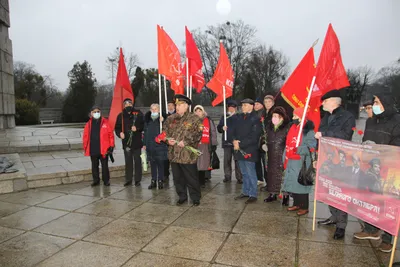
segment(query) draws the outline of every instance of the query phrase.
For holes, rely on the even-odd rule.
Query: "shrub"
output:
[[[30,101],[26,99],[17,99],[16,102],[16,114],[15,118],[16,122],[16,125],[30,125],[37,124],[39,120],[39,108],[35,103]]]

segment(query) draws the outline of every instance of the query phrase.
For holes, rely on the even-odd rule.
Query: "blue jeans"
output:
[[[252,162],[240,160],[241,161],[238,161],[241,173],[242,173],[243,181],[242,193],[250,197],[257,197],[258,188],[257,187],[257,182],[258,178],[256,173],[255,162]]]
[[[150,159],[151,171],[152,180],[155,181],[163,181],[164,177],[165,160],[158,160]]]

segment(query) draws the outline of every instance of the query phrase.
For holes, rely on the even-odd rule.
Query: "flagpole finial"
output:
[[[314,42],[312,46],[312,47],[316,47],[314,46],[318,43],[319,39],[319,38],[315,41]]]

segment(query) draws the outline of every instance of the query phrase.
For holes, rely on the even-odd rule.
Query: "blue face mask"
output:
[[[156,113],[152,112],[151,115],[152,118],[155,119],[159,117],[159,113]]]
[[[374,114],[376,115],[380,115],[382,112],[383,114],[383,112],[380,107],[381,106],[375,105],[373,105],[372,109]]]

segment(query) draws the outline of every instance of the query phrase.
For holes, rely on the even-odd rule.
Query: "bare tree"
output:
[[[348,69],[347,74],[349,81],[350,85],[347,89],[347,101],[351,103],[360,103],[362,97],[366,92],[366,90],[371,83],[373,79],[374,74],[371,68],[367,66],[362,66],[364,67],[359,67],[355,69]]]
[[[117,47],[110,55],[105,62],[105,66],[106,70],[110,73],[108,78],[113,79],[115,80],[118,67],[119,55],[119,47]],[[124,59],[128,74],[130,81],[134,78],[136,68],[140,62],[139,63],[139,59],[138,55],[131,53],[127,52],[124,48],[123,51],[124,55]]]
[[[271,46],[267,49],[265,45],[260,45],[252,51],[250,58],[247,61],[247,68],[249,73],[251,73],[255,84],[256,95],[259,96],[265,95],[268,92],[274,91],[278,91],[281,86],[283,82],[289,74],[289,66],[287,57],[281,52],[276,50]]]
[[[245,62],[250,55],[256,45],[255,35],[256,31],[255,27],[244,23],[244,22],[240,20],[235,22],[227,22],[223,24],[219,24],[216,26],[208,26],[206,31],[202,31],[199,29],[193,31],[193,35],[200,52],[203,61],[206,81],[210,80],[216,67],[219,56],[219,42],[222,41],[229,57],[235,75],[234,94],[240,87],[238,85],[238,81],[243,81],[246,74]]]

